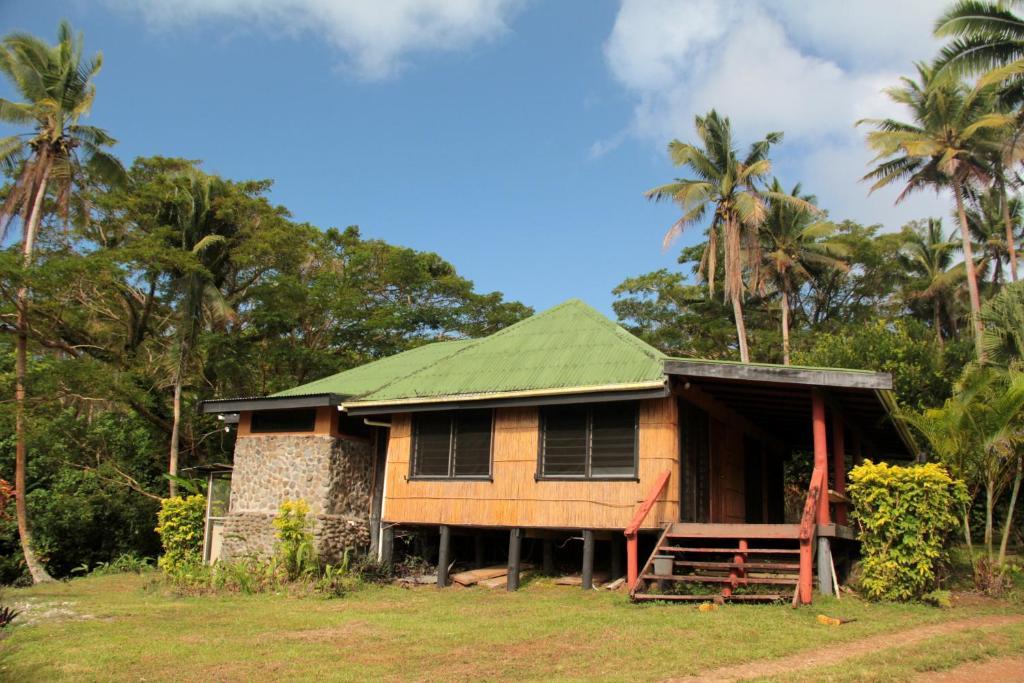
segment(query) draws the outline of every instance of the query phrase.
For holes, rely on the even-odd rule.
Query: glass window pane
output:
[[[586,472],[586,409],[576,406],[549,408],[544,410],[544,428],[542,452],[542,476],[583,476]]]
[[[413,457],[414,463],[413,476],[449,476],[449,455],[451,443],[451,416],[444,414],[424,414],[415,416],[414,423],[414,452]]]
[[[210,517],[222,517],[227,515],[229,509],[231,477],[215,475],[212,480],[210,495]]]
[[[453,471],[454,476],[488,476],[490,472],[492,417],[491,411],[458,413],[456,426]]]
[[[612,403],[593,406],[592,413],[591,455],[591,475],[595,477],[608,476],[630,476],[635,475],[636,424],[637,408],[635,404]]]

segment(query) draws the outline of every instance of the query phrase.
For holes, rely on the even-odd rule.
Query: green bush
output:
[[[967,495],[962,483],[952,478],[943,466],[931,464],[902,467],[867,461],[851,470],[849,493],[854,506],[853,515],[860,528],[862,587],[868,598],[885,600],[908,600],[922,597],[935,587],[937,567],[944,557],[944,546],[947,534],[958,525],[958,518],[954,512]]]
[[[206,498],[201,495],[193,495],[185,498],[177,497],[162,499],[156,530],[160,537],[164,552],[158,562],[159,567],[170,574],[198,564],[202,565],[204,532],[206,509]]]
[[[289,580],[295,580],[301,576],[311,574],[317,570],[313,536],[311,532],[311,523],[308,517],[309,511],[308,504],[303,500],[287,500],[282,503],[273,523],[278,541],[278,553]]]

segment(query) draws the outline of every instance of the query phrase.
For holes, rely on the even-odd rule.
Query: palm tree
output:
[[[838,227],[830,222],[818,219],[817,215],[799,204],[771,201],[766,219],[760,228],[762,263],[759,273],[759,288],[764,293],[768,283],[779,293],[781,301],[781,325],[783,344],[783,364],[790,365],[790,327],[791,297],[803,281],[811,280],[818,273],[828,270],[849,270],[849,266],[844,260],[849,251],[846,245],[831,239]],[[775,178],[769,190],[776,196],[787,195],[808,204],[815,204],[815,197],[801,194],[801,185],[797,185],[787,194],[779,179]]]
[[[964,276],[963,264],[954,264],[953,259],[957,246],[952,236],[944,236],[941,219],[929,219],[925,225],[915,225],[904,230],[904,241],[900,248],[900,259],[905,270],[914,278],[907,299],[922,301],[931,305],[933,322],[937,343],[942,348],[944,341],[942,333],[944,313],[947,320],[953,321],[952,300],[956,289]]]
[[[886,90],[892,100],[909,108],[914,120],[912,124],[891,119],[866,119],[859,122],[873,125],[875,129],[867,135],[868,144],[877,152],[877,166],[863,178],[874,182],[870,191],[895,183],[905,184],[896,201],[900,202],[912,192],[930,187],[937,190],[947,187],[952,191],[959,222],[977,356],[982,358],[980,304],[977,276],[965,206],[967,188],[974,184],[986,186],[991,182],[991,169],[987,160],[998,146],[998,134],[1013,125],[1012,117],[998,112],[989,90],[970,90],[961,84],[934,80],[931,67],[917,64],[919,83],[907,77],[902,79],[902,86]]]
[[[236,233],[235,222],[221,218],[217,211],[217,200],[223,193],[224,181],[194,169],[189,169],[172,175],[167,192],[158,210],[158,223],[167,229],[167,246],[181,252],[171,267],[171,284],[177,303],[176,357],[173,366],[172,430],[170,440],[168,466],[170,496],[177,495],[176,479],[179,469],[180,435],[182,397],[184,381],[195,349],[197,338],[207,320],[229,318],[232,312],[222,293],[229,258],[228,239]]]
[[[992,264],[992,282],[1001,285],[1005,280],[1003,267],[1006,262],[1011,281],[1016,281],[1015,260],[1011,254],[1013,245],[1021,225],[1022,204],[1019,198],[1008,198],[1000,187],[994,185],[988,191],[973,197],[966,213],[971,237],[978,245],[982,259]],[[1008,223],[1009,230],[1004,229]]]
[[[699,271],[709,284],[709,293],[713,295],[720,247],[724,254],[724,295],[732,304],[741,362],[750,362],[742,305],[745,245],[757,245],[758,231],[767,214],[766,201],[777,201],[809,208],[806,201],[787,196],[774,197],[771,192],[760,191],[757,186],[772,170],[768,156],[771,146],[782,140],[782,133],[772,132],[752,145],[741,160],[734,147],[730,121],[712,109],[708,114],[694,118],[700,146],[675,140],[669,143],[668,150],[674,165],[686,167],[696,178],[680,179],[645,192],[645,196],[653,201],[673,200],[683,209],[683,216],[671,226],[664,236],[663,245],[667,248],[686,228],[703,220],[710,211],[712,215]]]
[[[0,99],[0,120],[10,124],[31,126],[31,132],[0,138],[0,167],[18,177],[0,211],[0,240],[14,215],[20,216],[22,228],[21,249],[24,269],[32,265],[34,245],[44,210],[44,201],[49,187],[54,189],[58,208],[66,213],[68,199],[83,173],[110,181],[121,178],[124,172],[119,162],[102,148],[116,142],[101,129],[80,124],[79,120],[89,112],[94,99],[95,89],[92,80],[101,67],[101,55],[84,60],[82,35],[74,36],[68,22],[59,25],[57,45],[51,46],[33,36],[21,33],[10,33],[0,44],[0,69],[24,101],[16,102]],[[17,290],[16,353],[15,375],[16,437],[15,477],[17,522],[26,564],[35,582],[50,580],[48,574],[33,552],[25,505],[26,420],[25,411],[29,314],[28,288],[24,284]]]
[[[1011,280],[1017,281],[1016,245],[1009,213],[1011,168],[1024,154],[1021,146],[1024,141],[1024,114],[1018,110],[1024,99],[1024,19],[1010,11],[1012,6],[1024,4],[1016,0],[1004,0],[1000,2],[980,2],[976,0],[960,0],[936,21],[935,32],[936,37],[949,37],[953,40],[942,50],[934,66],[936,76],[955,80],[968,76],[980,75],[979,87],[999,85],[999,98],[1002,104],[1018,111],[1013,128],[1009,131],[1000,154],[993,159],[994,180],[1003,195],[1002,216],[1009,256]]]

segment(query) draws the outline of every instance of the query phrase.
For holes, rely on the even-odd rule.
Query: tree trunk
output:
[[[965,540],[972,568],[974,567],[973,545],[972,532],[970,520],[970,514],[971,504],[969,503],[963,505],[963,516]]]
[[[732,291],[730,295],[738,338],[741,362],[745,363],[749,363],[749,355],[747,343],[747,339],[741,301],[740,300],[741,293],[737,291]]]
[[[17,523],[22,550],[26,566],[34,583],[53,581],[42,563],[38,560],[32,547],[31,534],[28,523],[26,499],[26,471],[27,449],[25,403],[26,395],[28,331],[28,290],[26,285],[21,285],[17,292],[15,383],[16,424],[15,429],[15,490]],[[25,272],[31,266],[35,237],[41,217],[42,206],[50,171],[49,161],[44,157],[39,162],[45,165],[28,215],[24,220],[22,252]]]
[[[789,298],[785,287],[781,290],[782,299],[781,303],[782,309],[781,323],[782,327],[783,355],[783,365],[790,365],[790,348],[789,325]]]
[[[1018,279],[1015,237],[1013,230],[1013,226],[1009,211],[1009,202],[1010,200],[1004,180],[1000,180],[1000,184],[1002,192],[1002,216],[1006,233],[1007,247],[1009,255],[1009,266],[1011,281],[1015,283]]]
[[[941,328],[941,304],[937,295],[933,300],[933,324],[935,328],[937,343],[940,350],[944,349],[944,341]]]
[[[984,541],[989,562],[993,560],[993,510],[995,502],[995,482],[990,477],[986,482],[986,522],[984,534]]]
[[[173,478],[178,476],[178,470],[181,412],[181,401],[182,387],[186,354],[186,342],[182,339],[180,350],[179,361],[175,373],[173,400],[173,415],[170,442],[168,471],[172,478],[169,481],[169,495],[174,498],[177,494],[177,484]]]
[[[1016,469],[1009,505],[1004,522],[998,558],[999,565],[1003,565],[1005,561],[1008,542],[1014,515],[1014,512],[1024,474],[1024,463],[1022,463],[1022,456],[1018,454],[1017,458]]]
[[[980,298],[972,247],[962,194],[962,184],[959,178],[953,176],[952,181],[959,221],[971,309],[971,317],[975,340],[976,354],[979,361],[983,361],[982,338],[983,327],[980,315]]]

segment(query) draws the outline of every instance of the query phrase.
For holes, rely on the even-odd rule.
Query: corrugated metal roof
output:
[[[431,343],[302,385],[273,394],[272,397],[293,397],[309,395],[335,394],[346,397],[355,396],[371,392],[426,365],[453,354],[474,341],[467,339]]]
[[[443,355],[405,376],[397,376],[387,384],[344,403],[353,406],[368,403],[400,402],[431,397],[459,396],[559,389],[582,390],[595,387],[636,387],[664,382],[664,354],[632,335],[580,300],[573,299],[484,338],[464,344],[452,354]]]

